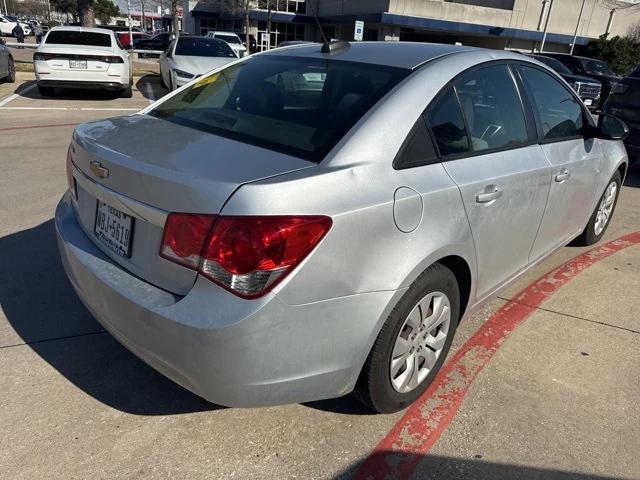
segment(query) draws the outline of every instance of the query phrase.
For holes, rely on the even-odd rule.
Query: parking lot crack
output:
[[[81,334],[64,336],[44,339],[36,340],[29,342],[19,343],[7,345],[0,346],[0,350],[10,348],[23,346],[27,346],[44,343],[57,341],[70,339],[90,336],[102,334],[107,333],[106,330],[98,330],[100,331],[89,332]]]
[[[536,307],[520,301],[498,296],[499,299],[509,302],[515,303],[541,311],[554,314],[559,315],[578,320],[603,326],[625,331],[631,333],[640,334],[640,331],[604,322],[582,317],[554,310],[541,307]]]

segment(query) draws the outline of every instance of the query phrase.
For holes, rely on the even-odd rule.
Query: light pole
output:
[[[586,1],[587,0],[583,0],[581,6],[581,7],[574,34],[572,44],[571,43],[570,55],[573,55],[574,49],[581,20]]]
[[[605,35],[607,35],[610,33],[612,26],[613,21],[616,11],[615,7],[614,9],[613,7],[610,12],[608,23],[606,28]]]
[[[546,40],[548,29],[549,22],[551,15],[554,2],[555,1],[551,0],[550,1],[548,12],[546,17],[544,29],[543,36],[540,48],[540,52],[543,52]]]
[[[127,12],[128,16],[129,36],[129,41],[130,47],[134,48],[133,47],[132,28],[131,8],[130,1],[131,0],[127,0]]]

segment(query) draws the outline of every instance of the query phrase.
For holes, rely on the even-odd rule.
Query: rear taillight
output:
[[[611,93],[613,95],[618,94],[622,94],[626,93],[629,88],[629,85],[621,83],[616,83],[612,86],[610,94]]]
[[[198,271],[207,278],[239,296],[246,298],[255,298],[264,294],[285,278],[315,247],[332,226],[330,217],[312,216],[218,217],[209,215],[170,214],[166,221],[160,253],[162,257]]]
[[[121,57],[117,56],[106,56],[104,57],[96,57],[96,60],[100,60],[106,63],[122,64],[124,61]]]
[[[45,53],[35,52],[33,58],[36,61],[40,60],[41,61],[45,61],[53,59],[56,57],[56,54]]]

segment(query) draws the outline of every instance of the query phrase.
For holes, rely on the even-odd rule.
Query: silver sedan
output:
[[[408,406],[425,390],[445,360],[458,324],[487,298],[569,241],[586,246],[600,240],[609,224],[628,162],[624,146],[625,124],[604,114],[597,125],[572,88],[544,65],[518,54],[445,45],[373,42],[296,45],[248,57],[204,76],[134,115],[84,124],[76,128],[67,158],[69,189],[57,207],[55,223],[63,265],[78,295],[103,326],[139,357],[181,385],[214,403],[230,406],[257,406],[337,397],[352,392],[375,412],[393,412]]]
[[[4,40],[0,37],[0,83],[5,82],[10,83],[14,83],[16,78],[16,74],[15,65],[13,57],[9,48],[5,46]]]

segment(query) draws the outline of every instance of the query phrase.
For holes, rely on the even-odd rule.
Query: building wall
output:
[[[469,23],[534,30],[538,29],[543,6],[542,0],[457,0],[453,1],[437,0],[390,0],[388,12],[404,15],[424,17]],[[597,37],[605,33],[611,7],[607,4],[614,3],[600,0],[586,0],[584,11],[578,32],[579,36]],[[577,22],[582,0],[554,0],[549,26],[549,32],[573,35]],[[616,12],[611,31],[611,35],[625,35],[633,24],[640,22],[640,5],[633,6],[627,2],[628,8],[620,9]],[[477,5],[493,5],[508,6],[511,2],[514,9],[490,8]],[[341,3],[336,0],[329,3]],[[624,1],[619,4],[625,5]]]

